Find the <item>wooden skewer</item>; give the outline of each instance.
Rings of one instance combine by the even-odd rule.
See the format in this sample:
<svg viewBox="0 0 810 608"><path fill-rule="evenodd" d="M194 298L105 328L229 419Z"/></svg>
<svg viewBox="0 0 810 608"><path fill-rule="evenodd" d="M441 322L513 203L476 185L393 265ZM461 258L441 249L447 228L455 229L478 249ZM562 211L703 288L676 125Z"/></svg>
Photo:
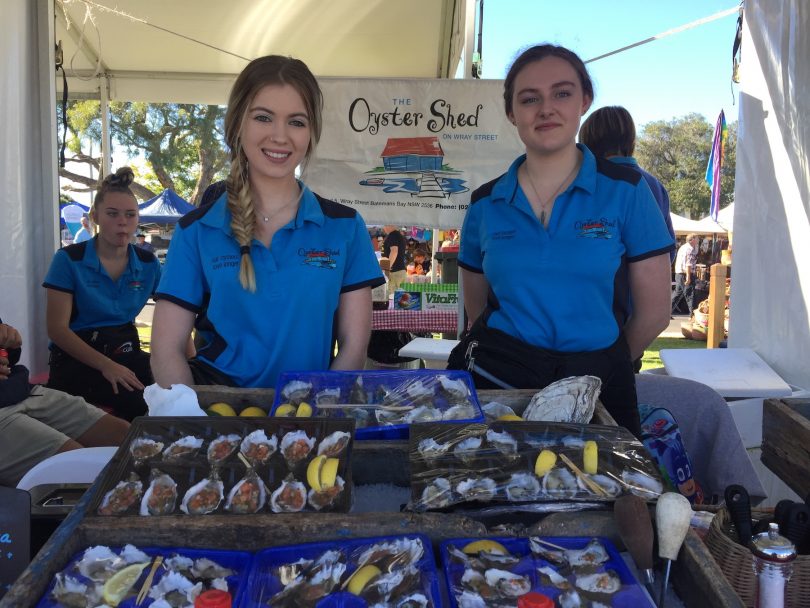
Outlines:
<svg viewBox="0 0 810 608"><path fill-rule="evenodd" d="M347 409L358 408L379 409L396 412L397 411L409 411L415 408L412 406L398 406L382 404L352 404L348 403L346 404L319 404L315 406L318 409Z"/></svg>
<svg viewBox="0 0 810 608"><path fill-rule="evenodd" d="M158 568L162 565L163 559L163 555L158 555L153 560L151 568L147 577L142 585L140 590L136 598L135 607L139 606L144 600L150 588L155 575Z"/></svg>
<svg viewBox="0 0 810 608"><path fill-rule="evenodd" d="M239 458L246 467L247 468L251 468L252 466L251 464L244 454L240 451L239 450L238 455Z"/></svg>
<svg viewBox="0 0 810 608"><path fill-rule="evenodd" d="M561 460L570 468L575 475L580 479L595 493L606 498L607 493L603 488L584 473L564 454L560 453L559 455Z"/></svg>
<svg viewBox="0 0 810 608"><path fill-rule="evenodd" d="M538 537L533 537L533 540L538 543L541 544L545 545L552 548L563 551L567 551L567 549L563 547L542 539Z"/></svg>

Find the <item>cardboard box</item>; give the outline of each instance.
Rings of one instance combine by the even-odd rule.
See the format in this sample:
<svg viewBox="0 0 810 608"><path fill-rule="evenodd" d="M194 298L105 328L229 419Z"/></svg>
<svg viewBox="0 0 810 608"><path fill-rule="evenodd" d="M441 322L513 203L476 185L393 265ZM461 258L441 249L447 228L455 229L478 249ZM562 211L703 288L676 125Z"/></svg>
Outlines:
<svg viewBox="0 0 810 608"><path fill-rule="evenodd" d="M422 295L422 310L450 310L455 311L458 307L458 291L449 291L445 292L440 291L424 292Z"/></svg>

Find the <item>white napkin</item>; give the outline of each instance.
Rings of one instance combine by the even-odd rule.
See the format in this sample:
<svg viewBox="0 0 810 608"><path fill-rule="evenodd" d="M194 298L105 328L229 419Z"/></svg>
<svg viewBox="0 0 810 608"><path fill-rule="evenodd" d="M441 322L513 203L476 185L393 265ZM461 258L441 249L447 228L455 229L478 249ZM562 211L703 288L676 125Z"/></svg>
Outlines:
<svg viewBox="0 0 810 608"><path fill-rule="evenodd" d="M173 384L170 389L164 389L155 383L146 387L144 391L144 399L148 407L148 416L206 416L205 412L200 408L196 392L188 386L181 384Z"/></svg>

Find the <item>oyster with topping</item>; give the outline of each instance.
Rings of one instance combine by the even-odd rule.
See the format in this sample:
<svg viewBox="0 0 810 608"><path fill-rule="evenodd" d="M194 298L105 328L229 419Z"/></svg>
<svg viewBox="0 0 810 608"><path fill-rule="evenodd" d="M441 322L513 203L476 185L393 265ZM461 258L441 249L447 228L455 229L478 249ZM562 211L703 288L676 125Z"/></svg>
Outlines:
<svg viewBox="0 0 810 608"><path fill-rule="evenodd" d="M241 514L256 513L264 507L267 497L267 489L264 483L259 477L253 469L249 469L246 475L238 482L234 486L229 493L225 507L226 510L234 513Z"/></svg>
<svg viewBox="0 0 810 608"><path fill-rule="evenodd" d="M323 439L318 446L317 455L325 455L328 457L336 457L340 455L349 443L351 437L350 433L339 431L335 431Z"/></svg>
<svg viewBox="0 0 810 608"><path fill-rule="evenodd" d="M296 480L291 473L271 495L271 510L276 513L301 511L305 506L307 498L307 492L304 484Z"/></svg>
<svg viewBox="0 0 810 608"><path fill-rule="evenodd" d="M183 436L168 446L163 452L163 458L167 461L178 461L186 458L190 458L194 456L202 445L203 439L192 436Z"/></svg>
<svg viewBox="0 0 810 608"><path fill-rule="evenodd" d="M298 464L305 460L315 445L315 439L308 436L304 430L297 430L286 433L282 439L280 449L282 455L290 468L294 468Z"/></svg>
<svg viewBox="0 0 810 608"><path fill-rule="evenodd" d="M99 515L122 515L126 513L140 501L143 493L143 485L138 476L133 472L128 479L120 482L104 496L98 510Z"/></svg>
<svg viewBox="0 0 810 608"><path fill-rule="evenodd" d="M148 516L149 515L155 516L171 514L175 508L178 495L177 488L177 484L169 475L156 472L147 490L144 494L140 507L140 515Z"/></svg>
<svg viewBox="0 0 810 608"><path fill-rule="evenodd" d="M213 476L201 481L191 487L184 496L180 508L184 513L192 515L199 515L211 513L218 508L223 498L224 488L222 481Z"/></svg>
<svg viewBox="0 0 810 608"><path fill-rule="evenodd" d="M277 450L278 440L274 434L269 439L262 428L252 432L243 439L240 448L241 452L253 466L266 463Z"/></svg>
<svg viewBox="0 0 810 608"><path fill-rule="evenodd" d="M209 462L213 467L221 464L233 454L239 446L241 438L236 434L229 434L227 435L221 435L210 442L207 451L207 457Z"/></svg>

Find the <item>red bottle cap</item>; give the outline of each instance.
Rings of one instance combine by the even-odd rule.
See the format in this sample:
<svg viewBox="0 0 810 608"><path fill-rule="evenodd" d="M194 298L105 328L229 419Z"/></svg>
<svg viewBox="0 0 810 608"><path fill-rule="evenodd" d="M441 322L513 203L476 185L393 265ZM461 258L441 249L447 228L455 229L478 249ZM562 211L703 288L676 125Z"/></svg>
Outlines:
<svg viewBox="0 0 810 608"><path fill-rule="evenodd" d="M538 592L531 592L520 597L517 604L518 608L555 608L555 603L551 598Z"/></svg>
<svg viewBox="0 0 810 608"><path fill-rule="evenodd" d="M232 608L232 600L231 595L227 592L219 590L209 590L200 594L196 599L194 604L194 608Z"/></svg>

